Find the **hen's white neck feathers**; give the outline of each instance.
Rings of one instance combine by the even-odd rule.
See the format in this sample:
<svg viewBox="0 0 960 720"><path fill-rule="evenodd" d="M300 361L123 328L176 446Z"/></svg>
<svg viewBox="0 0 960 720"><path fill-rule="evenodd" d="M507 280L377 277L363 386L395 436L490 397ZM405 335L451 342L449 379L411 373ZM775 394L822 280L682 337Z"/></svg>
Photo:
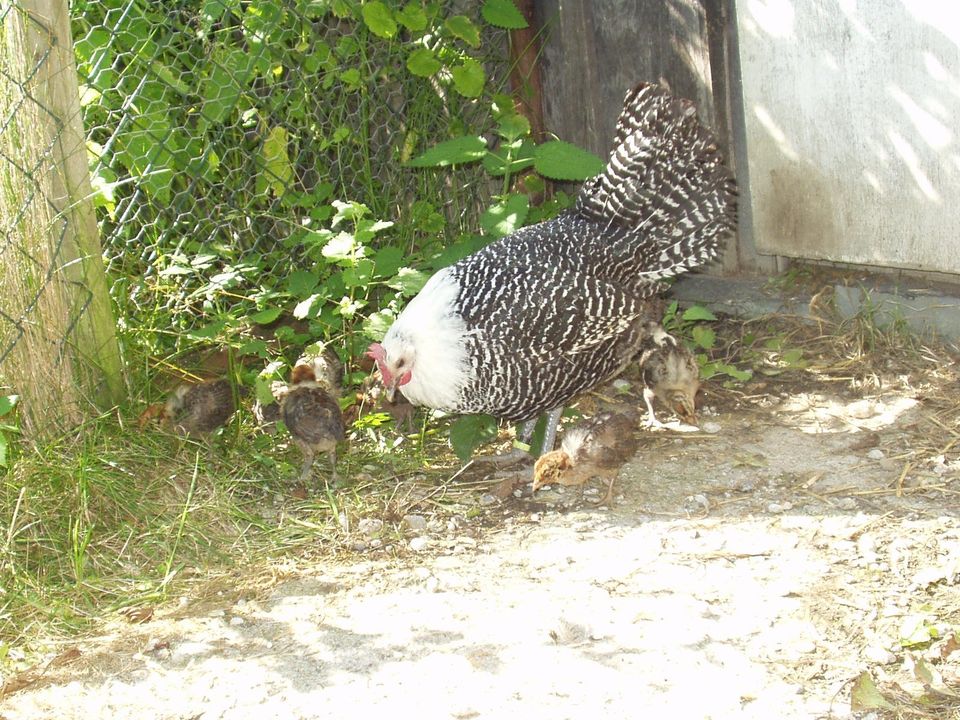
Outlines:
<svg viewBox="0 0 960 720"><path fill-rule="evenodd" d="M382 343L389 360L404 352L413 354L413 365L410 381L400 388L406 398L413 404L453 412L457 412L461 389L476 376L469 362L466 344L467 330L464 320L455 309L460 287L448 268L434 274L419 293L408 304L388 331Z"/></svg>

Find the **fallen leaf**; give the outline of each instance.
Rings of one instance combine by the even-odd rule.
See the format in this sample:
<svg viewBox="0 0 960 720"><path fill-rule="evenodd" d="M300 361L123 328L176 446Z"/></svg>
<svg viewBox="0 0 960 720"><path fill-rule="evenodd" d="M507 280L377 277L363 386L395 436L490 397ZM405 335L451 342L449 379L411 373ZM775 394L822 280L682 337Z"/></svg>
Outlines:
<svg viewBox="0 0 960 720"><path fill-rule="evenodd" d="M960 650L960 641L958 641L956 634L950 634L945 640L939 649L940 656L942 660L946 660L949 656L958 650Z"/></svg>
<svg viewBox="0 0 960 720"><path fill-rule="evenodd" d="M893 709L893 705L881 694L869 672L863 671L855 682L851 694L851 710Z"/></svg>

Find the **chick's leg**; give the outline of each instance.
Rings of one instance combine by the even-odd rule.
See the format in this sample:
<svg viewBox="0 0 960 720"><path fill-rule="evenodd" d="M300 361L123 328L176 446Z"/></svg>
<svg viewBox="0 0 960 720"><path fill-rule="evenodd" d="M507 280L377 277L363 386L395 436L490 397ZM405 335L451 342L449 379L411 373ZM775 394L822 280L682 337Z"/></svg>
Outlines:
<svg viewBox="0 0 960 720"><path fill-rule="evenodd" d="M311 473L313 463L315 458L315 454L313 450L309 448L303 450L304 460L299 478L299 483L305 483Z"/></svg>
<svg viewBox="0 0 960 720"><path fill-rule="evenodd" d="M330 482L335 484L338 480L338 477L336 468L337 458L337 452L336 447L329 452L331 465L331 469Z"/></svg>

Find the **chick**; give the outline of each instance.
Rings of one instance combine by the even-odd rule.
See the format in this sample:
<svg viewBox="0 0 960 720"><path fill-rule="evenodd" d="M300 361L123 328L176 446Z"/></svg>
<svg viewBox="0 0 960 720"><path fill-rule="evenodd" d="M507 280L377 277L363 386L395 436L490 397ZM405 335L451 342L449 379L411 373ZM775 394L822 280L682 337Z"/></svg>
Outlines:
<svg viewBox="0 0 960 720"><path fill-rule="evenodd" d="M561 441L561 448L544 454L537 461L534 467L533 492L547 484L558 484L567 486L582 485L592 478L599 477L607 479L607 492L601 502L608 503L612 500L614 483L619 468L635 454L638 446L635 421L624 414L604 412L592 419L578 424L565 432Z"/></svg>
<svg viewBox="0 0 960 720"><path fill-rule="evenodd" d="M170 425L179 432L190 435L200 435L209 434L226 424L236 409L234 388L227 379L205 381L195 384L183 384L176 388L166 401L160 415L162 422Z"/></svg>
<svg viewBox="0 0 960 720"><path fill-rule="evenodd" d="M691 425L698 425L694 398L699 388L699 367L693 355L683 344L665 331L661 325L651 322L648 326L649 336L642 347L639 360L644 388L643 395L648 410L647 427L661 427L662 423L656 419L653 407L653 398L675 411L682 421Z"/></svg>
<svg viewBox="0 0 960 720"><path fill-rule="evenodd" d="M310 361L301 361L293 368L287 393L280 403L280 416L295 442L303 453L304 461L299 478L300 483L304 483L311 473L316 453L327 452L331 459L331 480L336 480L336 446L345 436L343 416L338 402L339 384L329 382L338 377L327 359L321 357Z"/></svg>

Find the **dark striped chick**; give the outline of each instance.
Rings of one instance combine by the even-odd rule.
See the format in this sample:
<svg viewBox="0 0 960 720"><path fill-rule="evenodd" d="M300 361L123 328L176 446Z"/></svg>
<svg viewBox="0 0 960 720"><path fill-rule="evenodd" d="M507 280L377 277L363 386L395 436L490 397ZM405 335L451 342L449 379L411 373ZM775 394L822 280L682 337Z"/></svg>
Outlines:
<svg viewBox="0 0 960 720"><path fill-rule="evenodd" d="M599 477L607 480L607 491L601 502L608 504L612 501L614 484L620 467L633 457L637 450L636 422L624 414L604 412L589 420L580 423L564 431L560 449L546 453L539 458L534 467L533 492L548 484L556 484L581 487L592 478Z"/></svg>
<svg viewBox="0 0 960 720"><path fill-rule="evenodd" d="M231 383L225 379L204 381L196 384L183 384L176 388L166 401L161 416L161 420L179 432L189 435L201 435L210 434L226 424L236 410L235 392Z"/></svg>
<svg viewBox="0 0 960 720"><path fill-rule="evenodd" d="M657 323L649 323L648 336L643 344L640 359L641 372L644 385L643 395L648 410L647 427L661 427L662 423L655 416L653 405L654 398L675 412L682 421L693 426L699 425L694 401L699 388L699 367L695 358L686 346L668 333Z"/></svg>
<svg viewBox="0 0 960 720"><path fill-rule="evenodd" d="M322 359L311 362L300 362L293 368L288 392L280 404L280 415L295 443L302 451L304 458L299 480L303 484L311 474L313 464L317 453L327 453L331 460L331 481L336 479L337 444L345 439L345 431L342 413L338 401L340 384L332 385L329 381L337 376Z"/></svg>

